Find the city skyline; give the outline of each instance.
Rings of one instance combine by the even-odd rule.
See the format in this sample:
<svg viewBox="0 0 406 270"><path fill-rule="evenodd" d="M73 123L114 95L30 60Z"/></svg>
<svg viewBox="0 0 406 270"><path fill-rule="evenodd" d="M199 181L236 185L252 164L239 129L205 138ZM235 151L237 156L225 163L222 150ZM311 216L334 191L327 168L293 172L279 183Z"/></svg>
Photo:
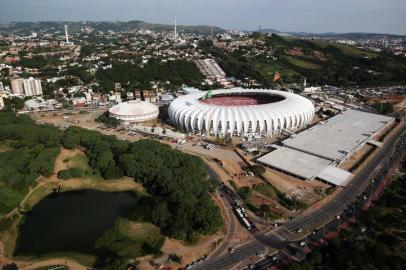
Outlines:
<svg viewBox="0 0 406 270"><path fill-rule="evenodd" d="M0 0L1 9L0 14L0 21L4 23L15 21L121 21L140 20L148 22L167 24L173 24L173 18L177 16L179 25L208 25L217 26L225 29L244 30L255 30L261 25L263 30L270 28L283 31L321 33L332 32L340 33L357 32L398 34L405 35L406 30L403 26L406 21L403 16L406 12L406 2L399 0L384 1L372 0L344 0L340 1L302 0L277 1L273 0L236 1L226 0L220 1L208 0L203 3L195 1L176 0L170 1L158 0L142 1L118 0L113 2L105 0L91 0L85 1L73 0L68 2L57 0L42 0L36 1L20 0L10 1Z"/></svg>

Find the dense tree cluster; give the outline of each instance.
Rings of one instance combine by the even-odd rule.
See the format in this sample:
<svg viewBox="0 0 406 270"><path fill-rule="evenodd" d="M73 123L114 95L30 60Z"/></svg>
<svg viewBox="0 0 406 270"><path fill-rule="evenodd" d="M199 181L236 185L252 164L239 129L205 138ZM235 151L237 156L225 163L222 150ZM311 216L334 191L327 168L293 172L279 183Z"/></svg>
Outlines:
<svg viewBox="0 0 406 270"><path fill-rule="evenodd" d="M4 152L0 152L0 201L12 199L10 197L4 198L2 196L9 196L13 193L17 194L25 191L40 175L49 176L53 173L55 159L58 155L60 151L60 132L56 127L35 124L32 119L25 115L19 116L6 112L0 112L0 144L5 145L13 150ZM10 209L13 205L10 204L6 209L2 207L2 212ZM1 189L7 190L6 195Z"/></svg>
<svg viewBox="0 0 406 270"><path fill-rule="evenodd" d="M4 108L1 110L6 111L18 111L23 109L24 107L24 99L17 97L14 97L10 98L4 99Z"/></svg>
<svg viewBox="0 0 406 270"><path fill-rule="evenodd" d="M97 81L100 82L102 90L106 92L113 91L114 89L114 83L118 82L125 87L132 89L138 88L141 89L150 89L151 85L150 84L151 81L159 81L163 83L170 82L170 86L180 86L184 83L188 85L195 86L201 85L202 80L203 78L199 71L193 62L189 62L182 60L169 61L164 63L157 60L151 60L141 68L139 64L121 63L114 63L112 69L103 70L99 70L96 74Z"/></svg>
<svg viewBox="0 0 406 270"><path fill-rule="evenodd" d="M49 125L37 125L30 117L25 115L17 117L10 113L0 113L0 140L13 140L13 148L32 147L40 145L47 147L56 147L60 145L61 134L58 129Z"/></svg>
<svg viewBox="0 0 406 270"><path fill-rule="evenodd" d="M114 127L114 128L118 127L121 123L121 121L120 120L113 117L109 117L109 113L107 110L106 112L102 114L95 119L96 122L105 124L108 127Z"/></svg>
<svg viewBox="0 0 406 270"><path fill-rule="evenodd" d="M20 65L23 66L27 68L36 68L41 69L46 66L56 66L60 64L60 61L58 57L54 56L50 56L46 57L42 56L34 56L29 58L27 57L22 57L20 61Z"/></svg>

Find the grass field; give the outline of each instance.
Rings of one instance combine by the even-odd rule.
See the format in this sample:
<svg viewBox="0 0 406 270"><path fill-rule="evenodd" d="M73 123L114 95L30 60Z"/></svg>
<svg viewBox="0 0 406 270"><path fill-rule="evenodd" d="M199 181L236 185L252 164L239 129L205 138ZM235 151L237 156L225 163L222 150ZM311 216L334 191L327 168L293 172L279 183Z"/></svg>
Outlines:
<svg viewBox="0 0 406 270"><path fill-rule="evenodd" d="M134 222L124 219L119 219L116 225L117 228L120 233L129 238L137 244L134 246L140 246L145 251L154 253L159 255L159 251L164 243L165 238L160 232L159 228L149 223ZM137 253L140 251L133 250Z"/></svg>
<svg viewBox="0 0 406 270"><path fill-rule="evenodd" d="M114 252L124 258L133 258L140 257L151 254L160 256L165 237L161 235L159 228L151 224L143 222L133 222L128 219L120 218L112 229L106 231L95 243L96 248L104 249L108 249Z"/></svg>
<svg viewBox="0 0 406 270"><path fill-rule="evenodd" d="M51 185L43 185L34 190L30 195L21 205L23 210L25 211L29 211L40 201L48 195L52 193L53 192L52 187Z"/></svg>
<svg viewBox="0 0 406 270"><path fill-rule="evenodd" d="M66 158L63 162L67 163L69 168L73 168L76 167L81 169L84 173L84 178L101 179L103 178L98 174L94 173L93 169L90 166L88 157L83 153L79 153L72 157Z"/></svg>
<svg viewBox="0 0 406 270"><path fill-rule="evenodd" d="M278 65L274 65L263 63L259 63L255 65L255 69L263 76L267 78L271 81L273 80L274 76L277 71L281 74L284 80L288 81L293 79L296 78L299 74L294 71L290 69L284 69L282 68Z"/></svg>
<svg viewBox="0 0 406 270"><path fill-rule="evenodd" d="M19 205L22 199L26 196L28 192L28 188L25 188L21 190L17 190L10 187L6 186L5 187L3 183L0 183L0 216L4 215L8 213Z"/></svg>
<svg viewBox="0 0 406 270"><path fill-rule="evenodd" d="M256 191L270 198L275 198L277 194L276 193L275 189L270 185L266 183L262 183L264 184L256 185L253 189Z"/></svg>
<svg viewBox="0 0 406 270"><path fill-rule="evenodd" d="M367 56L368 57L375 57L376 55L376 54L358 49L354 47L343 44L332 43L330 45L340 49L344 54L355 57Z"/></svg>
<svg viewBox="0 0 406 270"><path fill-rule="evenodd" d="M301 60L296 58L288 57L287 59L289 63L290 63L296 66L306 69L319 69L322 67L318 65L307 61Z"/></svg>

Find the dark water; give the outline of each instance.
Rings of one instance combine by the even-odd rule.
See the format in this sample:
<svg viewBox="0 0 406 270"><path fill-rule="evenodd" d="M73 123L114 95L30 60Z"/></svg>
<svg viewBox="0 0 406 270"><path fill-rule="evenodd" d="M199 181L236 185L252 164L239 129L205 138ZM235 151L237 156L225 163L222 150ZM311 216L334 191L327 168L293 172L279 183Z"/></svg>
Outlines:
<svg viewBox="0 0 406 270"><path fill-rule="evenodd" d="M113 227L117 218L126 214L135 204L137 200L134 194L128 192L112 193L90 190L82 190L50 195L37 204L31 212L27 213L25 221L20 228L19 243L16 252L17 255L28 254L39 255L52 252L59 252L74 251L89 254L95 254L94 244L97 238L101 236L106 230Z"/></svg>

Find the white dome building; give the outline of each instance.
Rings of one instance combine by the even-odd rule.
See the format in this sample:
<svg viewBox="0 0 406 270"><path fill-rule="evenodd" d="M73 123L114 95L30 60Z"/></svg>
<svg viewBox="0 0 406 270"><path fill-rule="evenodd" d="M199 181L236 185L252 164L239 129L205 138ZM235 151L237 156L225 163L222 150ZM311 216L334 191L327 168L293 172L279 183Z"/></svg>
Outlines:
<svg viewBox="0 0 406 270"><path fill-rule="evenodd" d="M294 130L305 126L311 122L314 115L315 109L311 101L299 95L282 91L258 89L250 89L235 88L224 90L214 90L209 98L207 92L200 91L196 93L182 96L174 100L170 105L168 112L171 122L179 128L186 130L188 132L199 133L203 134L209 132L209 134L223 136L228 134L241 136L258 134L270 136L283 130Z"/></svg>
<svg viewBox="0 0 406 270"><path fill-rule="evenodd" d="M137 100L131 100L133 101L124 102L116 105L109 109L109 116L123 121L127 123L137 123L152 120L157 118L159 113L159 107L151 103Z"/></svg>

